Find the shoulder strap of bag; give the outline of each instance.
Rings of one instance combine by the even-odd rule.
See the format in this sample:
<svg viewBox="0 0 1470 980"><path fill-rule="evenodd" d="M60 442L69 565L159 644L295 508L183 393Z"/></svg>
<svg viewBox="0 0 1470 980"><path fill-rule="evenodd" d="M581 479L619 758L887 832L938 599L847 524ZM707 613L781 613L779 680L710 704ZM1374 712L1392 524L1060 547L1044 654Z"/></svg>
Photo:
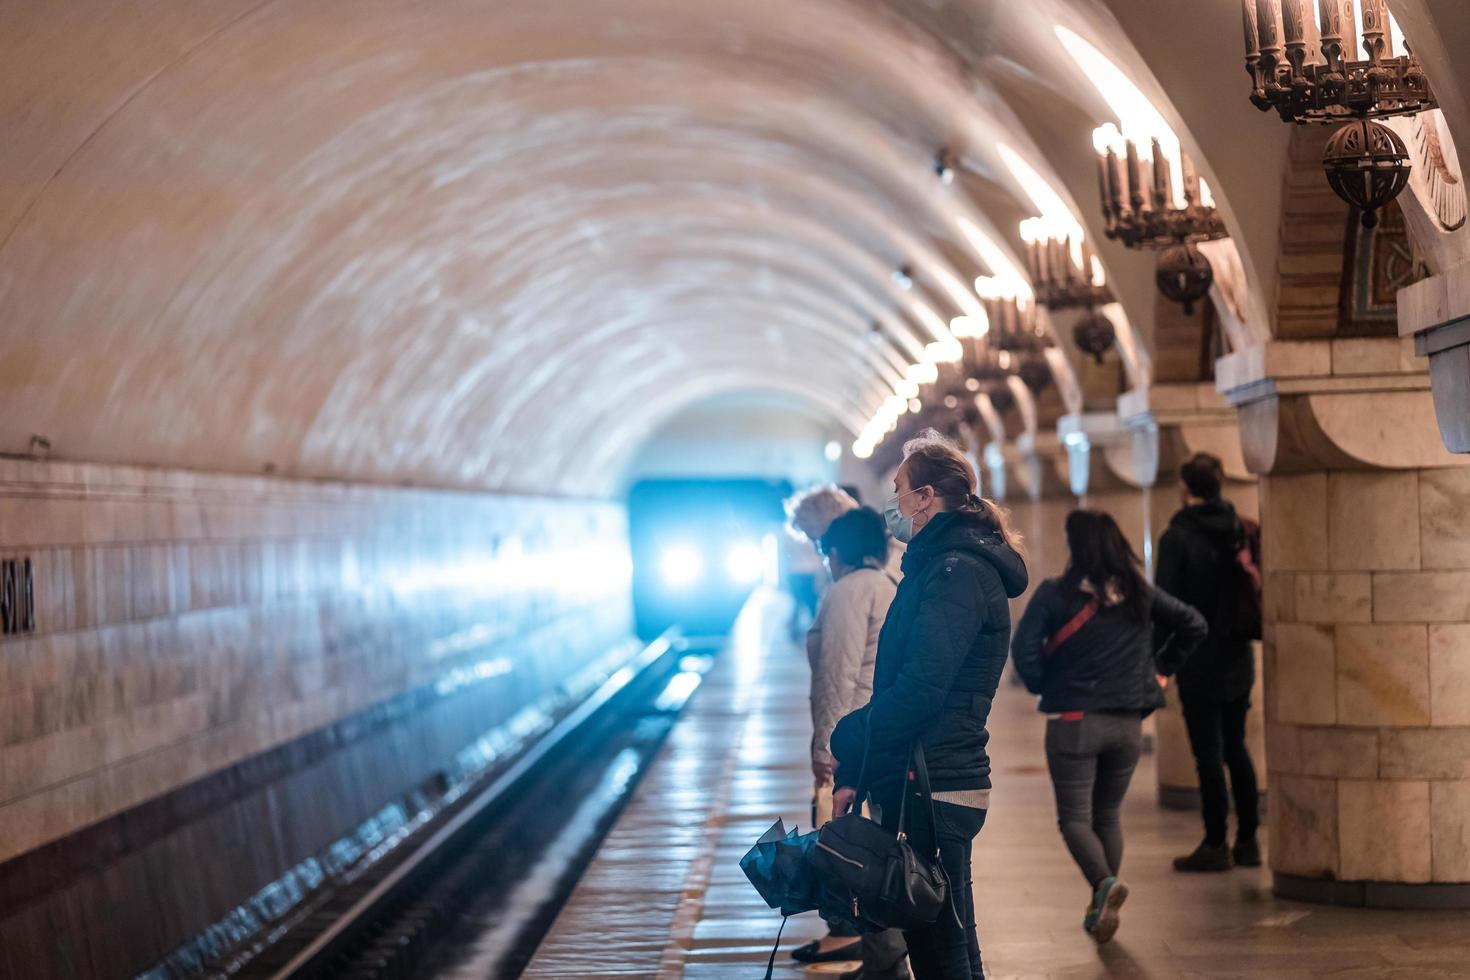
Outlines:
<svg viewBox="0 0 1470 980"><path fill-rule="evenodd" d="M779 949L780 939L783 932L788 917L784 916L769 958L764 980L772 980L774 968L774 960Z"/></svg>
<svg viewBox="0 0 1470 980"><path fill-rule="evenodd" d="M937 823L932 792L924 754L921 742L916 739L912 744L909 759L915 779L915 787L923 800L929 825L930 838L934 843L934 855L937 860L938 846ZM897 825L900 836L906 837L906 805L909 794L908 787L904 786L900 799L900 811Z"/></svg>
<svg viewBox="0 0 1470 980"><path fill-rule="evenodd" d="M864 742L862 758L859 769L859 773L855 788L855 793L853 805L854 811L860 812L862 806L866 798L868 785L867 778L870 741L870 730L871 708L863 719Z"/></svg>
<svg viewBox="0 0 1470 980"><path fill-rule="evenodd" d="M1097 598L1093 597L1065 624L1045 641L1044 648L1045 655L1050 655L1084 626L1098 612L1099 606Z"/></svg>

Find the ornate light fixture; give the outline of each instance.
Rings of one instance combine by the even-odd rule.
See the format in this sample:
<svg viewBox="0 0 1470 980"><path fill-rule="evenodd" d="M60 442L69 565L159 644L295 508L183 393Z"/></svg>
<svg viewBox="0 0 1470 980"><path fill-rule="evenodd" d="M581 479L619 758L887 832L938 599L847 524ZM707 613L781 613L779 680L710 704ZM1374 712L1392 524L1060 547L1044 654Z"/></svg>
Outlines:
<svg viewBox="0 0 1470 980"><path fill-rule="evenodd" d="M1085 241L1074 235L1056 232L1043 218L1030 218L1020 223L1020 235L1025 246L1028 270L1037 301L1050 310L1091 307L1112 301L1100 261Z"/></svg>
<svg viewBox="0 0 1470 980"><path fill-rule="evenodd" d="M1323 162L1329 184L1340 197L1361 211L1365 228L1376 224L1375 211L1393 200L1407 184L1411 165L1406 145L1396 134L1370 119L1417 113L1437 106L1429 81L1387 8L1387 0L1242 0L1247 70L1253 82L1251 101L1264 111L1276 110L1285 121L1300 123L1348 123L1329 140Z"/></svg>
<svg viewBox="0 0 1470 980"><path fill-rule="evenodd" d="M1213 280L1213 270L1208 260L1193 243L1186 242L1171 246L1161 253L1156 269L1156 283L1162 295L1170 300L1181 304L1186 315L1192 315L1194 303L1207 295Z"/></svg>
<svg viewBox="0 0 1470 980"><path fill-rule="evenodd" d="M986 350L976 353L968 352L963 363L968 377L978 380L983 388L1010 375L1018 375L1035 391L1040 391L1051 379L1051 371L1045 354L1055 343L1045 331L1032 296L1013 293L998 279L983 277L976 280L977 293L985 307L990 324L989 343Z"/></svg>
<svg viewBox="0 0 1470 980"><path fill-rule="evenodd" d="M1172 156L1155 137L1146 146L1126 137L1111 123L1095 129L1093 136L1105 222L1105 235L1131 248L1163 250L1157 272L1157 283L1164 297L1183 304L1186 314L1193 313L1193 303L1207 293L1213 281L1213 269L1194 244L1228 237L1207 183L1199 177L1191 159L1176 147Z"/></svg>
<svg viewBox="0 0 1470 980"><path fill-rule="evenodd" d="M1093 131L1107 237L1132 248L1166 248L1174 244L1222 239L1228 235L1207 183L1200 179L1191 159L1180 151L1171 159L1156 137L1144 145L1124 135L1111 122Z"/></svg>
<svg viewBox="0 0 1470 980"><path fill-rule="evenodd" d="M1395 199L1408 184L1412 167L1407 146L1400 137L1386 126L1361 118L1341 127L1328 141L1323 153L1323 167L1329 185L1339 197L1360 211L1362 226L1373 229L1377 223L1376 211Z"/></svg>
<svg viewBox="0 0 1470 980"><path fill-rule="evenodd" d="M1116 345L1116 329L1111 321L1100 312L1093 311L1073 327L1073 340L1079 350L1093 357L1098 364L1102 363L1105 354Z"/></svg>

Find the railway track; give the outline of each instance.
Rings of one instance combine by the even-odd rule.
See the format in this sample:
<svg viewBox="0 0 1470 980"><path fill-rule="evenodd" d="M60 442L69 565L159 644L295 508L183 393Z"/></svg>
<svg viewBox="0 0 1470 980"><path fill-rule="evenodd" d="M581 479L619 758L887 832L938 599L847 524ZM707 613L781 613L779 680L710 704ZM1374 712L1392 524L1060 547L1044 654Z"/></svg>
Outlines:
<svg viewBox="0 0 1470 980"><path fill-rule="evenodd" d="M644 649L505 770L434 817L356 879L337 889L228 974L241 980L450 980L461 977L489 980L517 978L649 764L718 650L718 641L685 640L669 634Z"/></svg>

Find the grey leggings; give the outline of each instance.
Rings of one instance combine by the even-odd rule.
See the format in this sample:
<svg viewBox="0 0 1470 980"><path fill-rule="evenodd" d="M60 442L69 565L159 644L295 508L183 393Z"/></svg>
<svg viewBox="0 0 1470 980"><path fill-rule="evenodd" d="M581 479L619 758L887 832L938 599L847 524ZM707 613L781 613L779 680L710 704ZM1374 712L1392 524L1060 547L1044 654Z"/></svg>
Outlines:
<svg viewBox="0 0 1470 980"><path fill-rule="evenodd" d="M1045 744L1049 769L1056 797L1059 827L1071 855L1092 887L1120 871L1124 847L1119 813L1141 751L1141 717L1137 714L1113 714L1089 713L1077 720L1048 719Z"/></svg>

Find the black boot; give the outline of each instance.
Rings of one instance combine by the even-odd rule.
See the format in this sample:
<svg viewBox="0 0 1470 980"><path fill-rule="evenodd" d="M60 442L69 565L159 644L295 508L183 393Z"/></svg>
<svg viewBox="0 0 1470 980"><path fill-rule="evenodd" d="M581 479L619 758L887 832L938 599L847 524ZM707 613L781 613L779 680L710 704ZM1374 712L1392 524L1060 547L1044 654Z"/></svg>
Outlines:
<svg viewBox="0 0 1470 980"><path fill-rule="evenodd" d="M1262 866L1262 857L1257 838L1253 835L1248 837L1238 837L1232 851L1232 856L1234 864L1239 867L1256 868Z"/></svg>
<svg viewBox="0 0 1470 980"><path fill-rule="evenodd" d="M1185 872L1227 872L1232 866L1232 860L1229 848L1225 844L1213 845L1203 841L1194 852L1187 856L1174 859L1173 865L1176 871Z"/></svg>

